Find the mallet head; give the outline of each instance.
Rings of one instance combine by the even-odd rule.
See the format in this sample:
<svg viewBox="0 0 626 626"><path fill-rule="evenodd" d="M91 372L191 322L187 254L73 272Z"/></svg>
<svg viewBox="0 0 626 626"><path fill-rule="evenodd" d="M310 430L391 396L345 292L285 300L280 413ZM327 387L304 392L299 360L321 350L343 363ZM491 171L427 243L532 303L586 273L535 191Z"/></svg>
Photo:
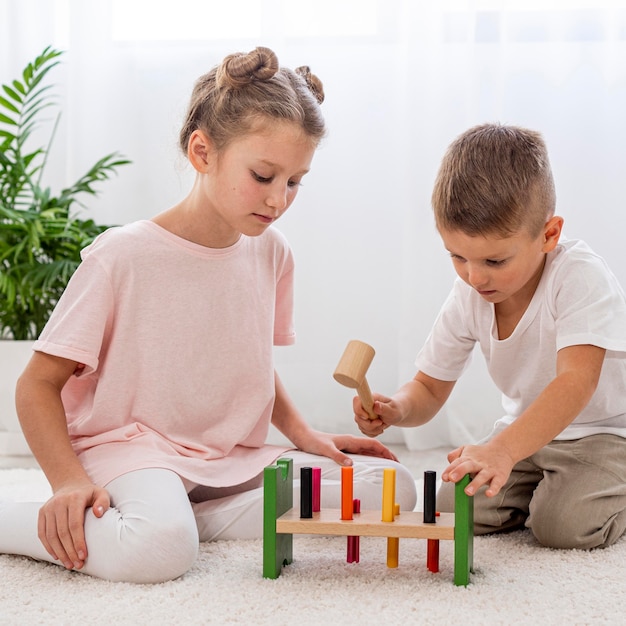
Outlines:
<svg viewBox="0 0 626 626"><path fill-rule="evenodd" d="M352 340L348 344L333 375L336 381L347 387L356 389L364 409L372 420L378 418L373 410L373 401L369 387L366 378L366 373L373 359L375 352L373 348L366 343L356 340Z"/></svg>
<svg viewBox="0 0 626 626"><path fill-rule="evenodd" d="M373 348L366 343L356 340L350 340L333 375L336 381L345 386L351 388L357 388L362 384L365 379L366 373L373 359L375 352Z"/></svg>

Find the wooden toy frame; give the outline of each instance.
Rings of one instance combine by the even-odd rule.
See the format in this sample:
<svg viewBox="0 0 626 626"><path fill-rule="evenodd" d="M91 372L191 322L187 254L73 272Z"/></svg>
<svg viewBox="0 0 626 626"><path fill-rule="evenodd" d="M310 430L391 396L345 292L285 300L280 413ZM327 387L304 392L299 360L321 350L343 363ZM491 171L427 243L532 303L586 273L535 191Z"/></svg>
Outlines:
<svg viewBox="0 0 626 626"><path fill-rule="evenodd" d="M293 507L293 461L287 457L264 469L264 530L263 553L263 577L273 579L279 578L283 566L291 563L293 559L293 534L312 534L346 536L371 536L454 541L454 584L458 586L468 586L473 566L473 499L465 494L464 489L470 481L469 475L455 485L455 513L440 513L435 523L424 523L422 512L403 512L392 522L382 522L380 511L364 511L355 515L353 520L341 520L341 511L333 509L314 512L312 518L300 518L300 510Z"/></svg>

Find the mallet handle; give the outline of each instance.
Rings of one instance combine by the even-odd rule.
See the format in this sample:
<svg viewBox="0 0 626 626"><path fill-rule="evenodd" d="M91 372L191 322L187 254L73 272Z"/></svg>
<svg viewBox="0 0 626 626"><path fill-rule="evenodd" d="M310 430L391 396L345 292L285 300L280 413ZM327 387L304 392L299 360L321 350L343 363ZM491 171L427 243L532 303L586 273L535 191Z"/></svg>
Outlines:
<svg viewBox="0 0 626 626"><path fill-rule="evenodd" d="M378 417L375 413L373 409L373 400L370 388L365 377L362 382L357 388L357 392L363 406L363 407L368 414L371 419L377 419Z"/></svg>

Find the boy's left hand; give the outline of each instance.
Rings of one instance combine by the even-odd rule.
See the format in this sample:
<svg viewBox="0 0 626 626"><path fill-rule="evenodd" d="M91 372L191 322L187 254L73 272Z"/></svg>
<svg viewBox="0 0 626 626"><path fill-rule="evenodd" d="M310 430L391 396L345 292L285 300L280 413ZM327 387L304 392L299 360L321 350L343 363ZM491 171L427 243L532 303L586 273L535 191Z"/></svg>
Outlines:
<svg viewBox="0 0 626 626"><path fill-rule="evenodd" d="M480 445L461 446L448 454L449 466L442 472L442 481L457 483L468 473L473 478L465 490L468 495L473 496L483 484L488 486L484 494L490 497L496 496L508 479L514 465L514 461L501 446L495 446L489 443Z"/></svg>

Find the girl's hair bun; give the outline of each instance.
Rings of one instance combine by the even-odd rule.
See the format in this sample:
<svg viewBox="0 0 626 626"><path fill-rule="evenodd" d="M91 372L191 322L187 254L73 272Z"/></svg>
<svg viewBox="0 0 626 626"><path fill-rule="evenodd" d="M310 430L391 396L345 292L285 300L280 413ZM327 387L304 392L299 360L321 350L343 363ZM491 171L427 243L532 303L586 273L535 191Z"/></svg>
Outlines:
<svg viewBox="0 0 626 626"><path fill-rule="evenodd" d="M271 49L264 47L258 47L247 53L235 53L227 56L216 70L216 81L218 88L238 88L257 81L265 81L270 79L275 75L279 68L278 58Z"/></svg>
<svg viewBox="0 0 626 626"><path fill-rule="evenodd" d="M225 57L223 61L197 80L194 86L186 118L180 133L179 142L183 153L187 154L190 139L195 130L200 130L209 137L217 150L221 150L234 139L250 132L254 122L261 119L293 122L300 126L307 136L316 144L325 136L325 124L320 105L324 99L323 83L305 66L292 70L286 67L280 67L275 53L267 47L258 47L250 52L238 52Z"/></svg>
<svg viewBox="0 0 626 626"><path fill-rule="evenodd" d="M309 66L301 66L295 69L295 72L302 77L319 104L323 102L325 97L323 89L323 85L321 81L315 74L311 73Z"/></svg>

